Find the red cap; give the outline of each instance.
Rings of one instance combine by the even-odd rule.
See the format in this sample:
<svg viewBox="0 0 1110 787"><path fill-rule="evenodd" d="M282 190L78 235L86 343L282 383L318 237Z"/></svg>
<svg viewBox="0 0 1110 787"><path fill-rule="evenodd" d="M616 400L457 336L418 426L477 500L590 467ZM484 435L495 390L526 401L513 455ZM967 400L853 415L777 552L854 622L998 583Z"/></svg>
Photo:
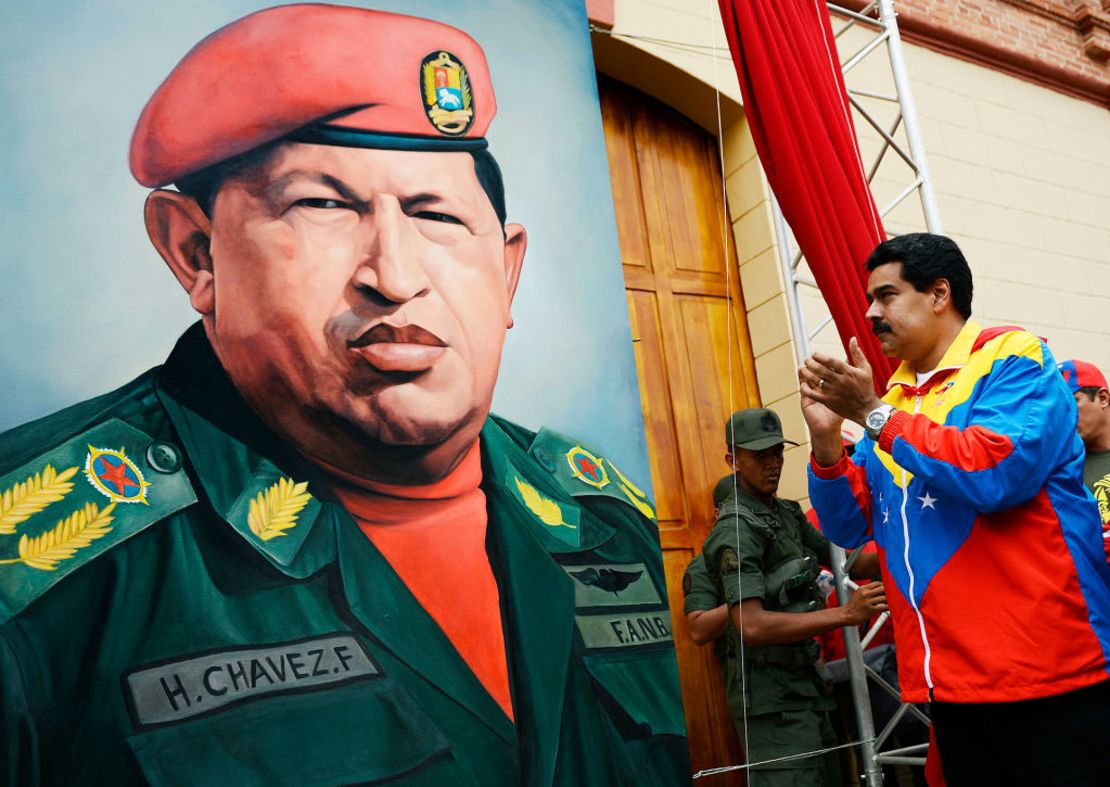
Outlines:
<svg viewBox="0 0 1110 787"><path fill-rule="evenodd" d="M139 119L130 145L130 166L138 182L150 187L160 187L269 142L286 137L303 142L408 150L477 150L486 147L484 136L497 108L485 56L479 45L463 31L441 23L416 17L341 6L301 4L271 8L247 16L207 36L182 59L150 99Z"/></svg>
<svg viewBox="0 0 1110 787"><path fill-rule="evenodd" d="M1107 380L1099 368L1090 363L1078 360L1069 360L1061 363L1059 368L1070 390L1074 393L1084 387L1107 388Z"/></svg>

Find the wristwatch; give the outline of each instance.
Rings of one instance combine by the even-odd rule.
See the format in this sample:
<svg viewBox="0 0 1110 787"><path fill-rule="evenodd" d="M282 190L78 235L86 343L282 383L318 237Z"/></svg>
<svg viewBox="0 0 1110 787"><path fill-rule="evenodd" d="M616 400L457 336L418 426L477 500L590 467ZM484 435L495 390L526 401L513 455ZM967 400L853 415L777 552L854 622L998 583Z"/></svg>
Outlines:
<svg viewBox="0 0 1110 787"><path fill-rule="evenodd" d="M880 434L883 428L891 416L895 411L895 407L890 404L884 403L869 412L864 420L864 425L866 433L873 440L877 442Z"/></svg>

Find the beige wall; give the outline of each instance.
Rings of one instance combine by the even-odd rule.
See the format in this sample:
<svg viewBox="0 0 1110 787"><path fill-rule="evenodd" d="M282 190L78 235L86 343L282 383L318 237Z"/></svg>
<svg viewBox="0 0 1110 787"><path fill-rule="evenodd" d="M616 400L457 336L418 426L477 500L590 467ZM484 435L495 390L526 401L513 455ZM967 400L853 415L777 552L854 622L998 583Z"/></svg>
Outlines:
<svg viewBox="0 0 1110 787"><path fill-rule="evenodd" d="M1047 338L1057 358L1083 357L1110 371L1110 203L1110 113L1107 109L926 49L909 46L906 56L945 231L965 249L975 277L974 317L985 324L1019 324ZM887 220L888 229L897 232L921 228L920 210L910 201ZM905 166L894 162L883 167L873 189L880 205L895 193L893 175ZM853 79L878 87L884 83L882 63L875 61ZM858 125L865 152L875 148L877 136Z"/></svg>
<svg viewBox="0 0 1110 787"><path fill-rule="evenodd" d="M975 316L985 324L1019 324L1047 338L1057 358L1082 357L1110 371L1110 113L1107 109L926 50L913 48L908 56L946 230L963 246L976 276Z"/></svg>
<svg viewBox="0 0 1110 787"><path fill-rule="evenodd" d="M1110 372L1110 113L1106 109L920 47L906 46L906 57L945 230L965 249L975 276L975 318L986 324L1019 324L1047 338L1057 358L1082 357ZM652 94L717 134L716 88L722 93L724 166L729 213L735 235L761 400L781 414L788 438L805 443L805 429L799 413L795 372L796 356L767 189L739 102L738 89L715 4L676 0L617 0L613 35L594 34L594 47L599 69ZM882 47L848 75L849 87L894 93ZM888 156L872 186L880 208L908 183L908 170L895 156ZM789 450L781 492L786 498L805 499L805 446ZM887 228L895 233L925 229L918 201L913 196L887 217ZM803 291L802 306L806 324L815 327L828 312L816 291ZM880 138L856 116L865 162L870 163ZM816 348L842 352L832 325L812 342ZM855 51L864 39L853 32L840 39L843 56ZM886 125L893 116L894 107L865 99Z"/></svg>

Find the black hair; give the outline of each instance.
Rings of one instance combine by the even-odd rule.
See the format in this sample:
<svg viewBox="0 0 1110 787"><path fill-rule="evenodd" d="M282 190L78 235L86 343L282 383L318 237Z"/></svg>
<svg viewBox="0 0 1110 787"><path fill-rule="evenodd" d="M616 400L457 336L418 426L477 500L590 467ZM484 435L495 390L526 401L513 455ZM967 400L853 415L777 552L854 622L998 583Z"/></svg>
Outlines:
<svg viewBox="0 0 1110 787"><path fill-rule="evenodd" d="M503 230L507 219L507 211L503 177L499 166L496 160L488 150L472 151L471 153L474 163L476 177L494 209Z"/></svg>
<svg viewBox="0 0 1110 787"><path fill-rule="evenodd" d="M886 240L875 248L866 261L866 270L871 271L882 265L898 262L902 263L901 276L919 292L924 292L938 279L944 278L949 282L953 304L957 310L965 319L970 317L973 292L973 283L971 271L966 259L956 243L948 237L929 233L911 233Z"/></svg>
<svg viewBox="0 0 1110 787"><path fill-rule="evenodd" d="M1095 400L1100 389L1100 386L1084 386L1077 389L1077 393L1084 393L1091 401Z"/></svg>
<svg viewBox="0 0 1110 787"><path fill-rule="evenodd" d="M210 217L215 196L226 180L233 177L242 175L250 169L266 161L280 143L275 142L263 145L241 154L219 162L182 178L174 184L179 192L194 199L205 214Z"/></svg>
<svg viewBox="0 0 1110 787"><path fill-rule="evenodd" d="M211 216L211 209L216 195L226 179L241 175L250 169L264 162L282 142L278 141L255 148L245 153L220 162L183 178L174 184L181 193L191 197L197 202L206 215ZM503 177L497 161L488 150L471 151L478 181L493 207L503 230L506 222L507 214Z"/></svg>

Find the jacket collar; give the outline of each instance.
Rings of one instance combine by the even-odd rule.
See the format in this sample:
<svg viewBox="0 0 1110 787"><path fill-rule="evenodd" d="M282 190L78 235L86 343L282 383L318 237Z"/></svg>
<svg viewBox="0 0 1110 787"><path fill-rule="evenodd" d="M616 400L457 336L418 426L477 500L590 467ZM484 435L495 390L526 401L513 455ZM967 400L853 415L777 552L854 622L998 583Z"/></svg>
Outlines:
<svg viewBox="0 0 1110 787"><path fill-rule="evenodd" d="M491 418L483 428L482 436L484 488L524 514L528 533L546 552L556 554L572 554L596 549L613 537L615 531L612 527L596 517L561 484L557 475L550 471L533 457L535 446L542 441L542 433L535 436L527 449L516 441Z"/></svg>
<svg viewBox="0 0 1110 787"><path fill-rule="evenodd" d="M778 507L778 500L777 496L773 497L772 502L770 506L749 492L743 489L738 487L736 491L736 499L738 503L742 503L755 511L759 513L774 513Z"/></svg>
<svg viewBox="0 0 1110 787"><path fill-rule="evenodd" d="M318 471L269 429L243 399L216 358L200 323L196 323L182 336L155 378L155 389L184 448L189 472L211 506L245 541L283 574L304 579L334 560L334 540L328 527L317 527L319 521L334 519L331 492Z"/></svg>
<svg viewBox="0 0 1110 787"><path fill-rule="evenodd" d="M937 366L919 387L916 372L907 362L903 361L890 378L885 389L889 391L899 385L907 396L914 396L925 393L940 381L946 378L953 372L965 366L974 350L975 342L982 330L981 326L973 320L968 320L945 352Z"/></svg>

